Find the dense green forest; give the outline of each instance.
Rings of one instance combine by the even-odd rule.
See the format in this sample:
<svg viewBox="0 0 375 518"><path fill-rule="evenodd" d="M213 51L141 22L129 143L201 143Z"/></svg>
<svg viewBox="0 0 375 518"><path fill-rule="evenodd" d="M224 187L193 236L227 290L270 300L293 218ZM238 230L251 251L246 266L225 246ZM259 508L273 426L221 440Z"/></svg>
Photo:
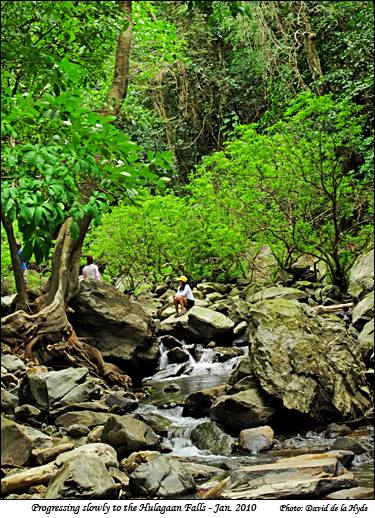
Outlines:
<svg viewBox="0 0 375 518"><path fill-rule="evenodd" d="M121 277L129 287L138 289L183 273L196 282L202 279L229 281L251 275L254 259L265 244L269 246L279 270L287 269L305 253L325 265L329 278L345 292L348 269L361 252L373 244L373 1L135 1L131 2L95 1L5 1L1 4L2 28L2 294L18 291L18 308L28 309L28 298L18 260L16 242L22 242L24 258L30 266L29 287L38 287L49 277L49 283L32 312L48 310L49 319L77 290L81 253L92 253L104 270L104 278L110 283ZM29 317L22 316L16 327L32 325Z"/></svg>

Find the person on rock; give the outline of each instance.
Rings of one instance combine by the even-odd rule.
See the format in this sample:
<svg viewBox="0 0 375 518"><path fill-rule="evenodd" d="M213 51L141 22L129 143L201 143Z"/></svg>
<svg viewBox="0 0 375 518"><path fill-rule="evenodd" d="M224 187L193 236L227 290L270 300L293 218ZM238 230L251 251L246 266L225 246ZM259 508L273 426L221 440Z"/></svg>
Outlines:
<svg viewBox="0 0 375 518"><path fill-rule="evenodd" d="M184 276L182 276L177 279L179 284L179 286L173 299L176 312L176 317L186 313L187 310L192 308L195 304L195 300L192 291L190 287L187 283L187 278ZM179 306L181 306L181 313L179 313Z"/></svg>
<svg viewBox="0 0 375 518"><path fill-rule="evenodd" d="M82 274L83 279L91 279L100 280L100 275L98 267L93 261L93 256L91 255L87 255L86 258L87 264L83 267Z"/></svg>

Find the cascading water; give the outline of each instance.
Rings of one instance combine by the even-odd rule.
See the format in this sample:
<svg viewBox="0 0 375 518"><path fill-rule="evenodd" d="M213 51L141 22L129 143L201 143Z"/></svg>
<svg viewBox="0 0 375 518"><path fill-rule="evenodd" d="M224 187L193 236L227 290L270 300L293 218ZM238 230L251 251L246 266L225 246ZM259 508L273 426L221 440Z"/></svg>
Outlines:
<svg viewBox="0 0 375 518"><path fill-rule="evenodd" d="M191 393L200 390L223 384L227 382L233 369L240 360L241 356L235 357L223 363L216 361L216 354L214 350L205 348L201 345L193 345L187 346L184 342L180 342L180 348L187 356L187 360L183 363L170 363L168 355L169 351L160 340L159 347L160 353L159 370L154 376L144 379L144 383L148 384L157 389L161 393L166 382L174 382L180 386L181 394L186 396ZM194 349L194 355L198 358L196 361L190 351Z"/></svg>
<svg viewBox="0 0 375 518"><path fill-rule="evenodd" d="M169 350L160 340L159 347L160 353L159 370L155 375L143 381L155 389L159 395L158 402L162 401L161 397L168 399L168 395L163 392L164 387L172 382L179 385L181 395L186 396L193 392L222 384L227 382L233 369L240 360L241 356L236 357L221 363L216 360L215 350L205 348L201 345L188 346L182 341L179 346L187 356L187 360L183 364L170 363L168 355ZM183 406L177 406L170 408L162 408L147 404L142 407L142 413L156 413L169 419L172 423L169 429L169 434L164 444L171 449L171 454L186 457L216 457L208 452L203 452L193 445L190 439L191 432L198 424L209 421L208 417L198 419L182 416ZM191 350L194 350L195 360L192 354Z"/></svg>
<svg viewBox="0 0 375 518"><path fill-rule="evenodd" d="M151 405L143 406L143 414L152 413L157 413L161 416L170 420L171 424L168 430L168 436L164 441L165 446L171 449L171 454L183 457L198 457L202 455L202 452L192 444L190 437L192 430L198 425L209 420L208 418L203 418L197 419L190 417L186 417L182 416L183 407L179 406L167 409L159 409Z"/></svg>
<svg viewBox="0 0 375 518"><path fill-rule="evenodd" d="M227 383L232 371L243 356L236 357L221 363L217 359L217 355L214 349L205 348L201 345L187 345L181 341L179 346L187 356L187 360L183 363L170 363L168 355L169 350L160 341L160 352L159 371L153 376L144 380L145 384L150 385L157 394L157 405L147 403L142 405L142 414L152 413L168 418L171 422L168 432L168 437L164 439L165 446L171 450L170 455L203 461L208 464L214 463L223 458L206 451L199 450L191 441L190 436L193 429L201 423L209 421L208 417L198 419L182 416L184 397L194 392ZM323 433L309 432L302 435L298 434L280 442L276 440L272 450L260 453L256 450L247 454L235 453L237 463L246 465L267 462L274 462L277 458L330 450L334 441L325 437ZM372 458L370 453L355 456L353 463L353 469L359 481L371 486L373 481ZM172 383L179 385L180 404L171 405L171 394L165 393L163 388ZM243 347L244 354L247 354L247 347Z"/></svg>

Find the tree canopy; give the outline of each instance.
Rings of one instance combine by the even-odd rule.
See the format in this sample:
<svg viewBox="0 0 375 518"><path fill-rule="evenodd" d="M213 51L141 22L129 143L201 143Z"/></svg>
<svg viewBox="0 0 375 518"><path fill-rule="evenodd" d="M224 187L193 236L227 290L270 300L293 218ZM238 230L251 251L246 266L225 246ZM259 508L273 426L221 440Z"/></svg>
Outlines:
<svg viewBox="0 0 375 518"><path fill-rule="evenodd" d="M372 242L373 107L373 3L368 1L164 2L3 1L2 5L2 221L12 252L2 258L2 272L18 268L13 241L22 240L24 260L51 271L60 229L68 224L70 236L107 264L108 281L125 274L133 287L145 281L165 279L184 270L196 279L246 276L251 269L254 250L267 243L281 268L286 268L305 252L324 262L333 281L345 289L347 271L355 257ZM121 76L122 95L115 89ZM125 61L120 60L121 44Z"/></svg>

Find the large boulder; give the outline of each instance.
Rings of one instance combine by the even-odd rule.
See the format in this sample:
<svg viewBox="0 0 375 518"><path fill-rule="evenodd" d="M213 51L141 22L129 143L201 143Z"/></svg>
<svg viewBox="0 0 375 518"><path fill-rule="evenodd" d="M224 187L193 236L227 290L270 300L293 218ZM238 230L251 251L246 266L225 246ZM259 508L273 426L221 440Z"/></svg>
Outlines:
<svg viewBox="0 0 375 518"><path fill-rule="evenodd" d="M203 307L195 306L180 317L171 316L163 321L160 325L160 331L165 334L168 334L189 340L203 342L207 343L211 340L231 336L235 323L223 314Z"/></svg>
<svg viewBox="0 0 375 518"><path fill-rule="evenodd" d="M169 499L193 493L195 490L194 480L189 472L182 463L176 460L160 456L160 457L142 464L131 473L129 480L129 491L131 495L147 498L155 498Z"/></svg>
<svg viewBox="0 0 375 518"><path fill-rule="evenodd" d="M1 464L3 465L7 464L15 466L21 466L26 465L29 460L31 453L34 448L42 448L52 446L52 440L45 434L28 426L18 424L4 417L1 417Z"/></svg>
<svg viewBox="0 0 375 518"><path fill-rule="evenodd" d="M350 271L349 286L348 291L355 299L360 299L374 289L374 248L367 253L360 256L356 261Z"/></svg>
<svg viewBox="0 0 375 518"><path fill-rule="evenodd" d="M133 452L141 450L149 450L158 449L160 442L160 437L156 435L150 426L143 422L130 416L111 416L105 424L101 437L102 442L109 444L115 448L121 458Z"/></svg>
<svg viewBox="0 0 375 518"><path fill-rule="evenodd" d="M128 297L113 287L103 282L91 280L85 280L80 282L80 290L77 296L70 303L74 313L71 318L75 325L75 329L80 336L85 336L88 343L98 348L106 360L121 364L125 362L136 371L140 367L145 373L145 368L153 368L159 355L159 351L155 336L155 325L153 320L143 309L141 305L128 299Z"/></svg>
<svg viewBox="0 0 375 518"><path fill-rule="evenodd" d="M89 372L86 367L76 368L72 367L58 371L31 373L27 374L23 379L20 387L19 394L20 404L29 403L44 411L48 412L58 404L81 383L84 381ZM79 399L72 397L69 401L78 402Z"/></svg>
<svg viewBox="0 0 375 518"><path fill-rule="evenodd" d="M319 422L356 418L362 416L371 406L366 385L365 366L361 358L361 345L347 332L344 321L334 315L318 315L312 308L293 300L281 299L265 300L256 305L250 314L249 337L250 346L249 350L251 367L261 386L268 394L282 401L285 408L298 412Z"/></svg>
<svg viewBox="0 0 375 518"><path fill-rule="evenodd" d="M66 462L71 459L76 457L79 458L83 458L87 456L94 456L100 458L103 462L107 468L110 467L118 467L117 454L115 449L109 445L104 443L90 443L92 444L87 444L77 447L72 450L63 452L58 455L55 460L56 465L60 467Z"/></svg>
<svg viewBox="0 0 375 518"><path fill-rule="evenodd" d="M244 429L258 426L269 423L275 411L272 405L270 405L266 398L261 394L257 388L253 388L230 395L225 395L220 397L215 401L210 410L210 415L212 419L222 424L224 428L230 432L237 433Z"/></svg>
<svg viewBox="0 0 375 518"><path fill-rule="evenodd" d="M51 481L46 492L45 498L50 500L59 499L117 499L117 488L102 459L96 455L88 454L73 457L67 460Z"/></svg>
<svg viewBox="0 0 375 518"><path fill-rule="evenodd" d="M56 427L62 427L66 429L73 425L80 425L85 426L89 428L95 428L93 427L104 425L109 418L112 417L110 413L87 410L80 411L71 411L65 412L61 415L56 418L55 423Z"/></svg>

